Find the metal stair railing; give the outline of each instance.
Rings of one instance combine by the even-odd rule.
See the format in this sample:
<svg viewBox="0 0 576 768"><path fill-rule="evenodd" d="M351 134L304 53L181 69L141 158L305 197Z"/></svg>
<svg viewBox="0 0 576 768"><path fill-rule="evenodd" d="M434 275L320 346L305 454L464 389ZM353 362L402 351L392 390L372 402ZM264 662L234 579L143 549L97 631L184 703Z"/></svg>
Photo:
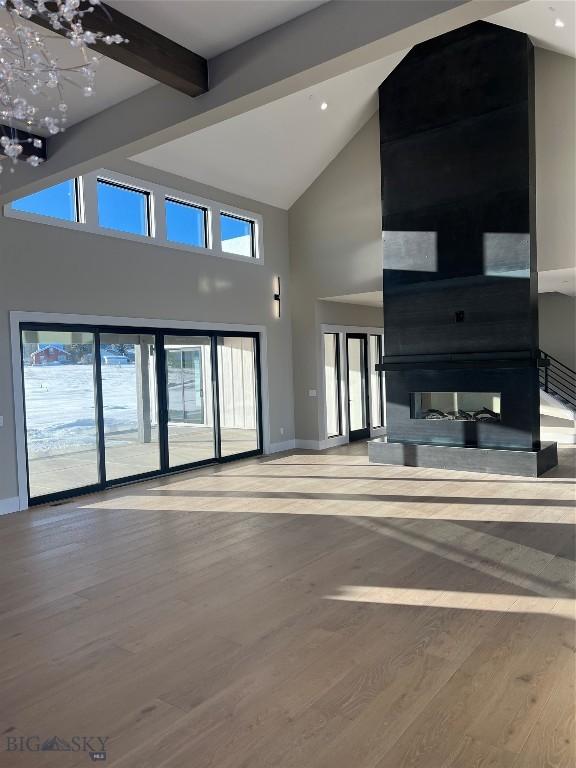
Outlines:
<svg viewBox="0 0 576 768"><path fill-rule="evenodd" d="M542 363L539 369L540 381L540 387L543 391L552 395L569 405L572 409L576 409L576 372L560 361L542 350L539 350L539 355Z"/></svg>

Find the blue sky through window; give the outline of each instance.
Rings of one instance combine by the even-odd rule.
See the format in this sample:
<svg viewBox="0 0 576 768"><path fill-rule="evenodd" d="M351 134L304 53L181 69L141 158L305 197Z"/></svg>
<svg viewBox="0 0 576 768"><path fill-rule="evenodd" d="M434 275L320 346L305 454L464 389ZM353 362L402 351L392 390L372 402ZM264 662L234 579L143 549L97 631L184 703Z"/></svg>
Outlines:
<svg viewBox="0 0 576 768"><path fill-rule="evenodd" d="M98 217L100 226L138 235L149 235L148 220L148 197L146 193L109 183L98 179Z"/></svg>
<svg viewBox="0 0 576 768"><path fill-rule="evenodd" d="M68 221L77 221L75 180L71 179L28 196L15 200L12 204L12 209L17 211L52 217Z"/></svg>
<svg viewBox="0 0 576 768"><path fill-rule="evenodd" d="M231 216L221 213L221 227L222 247L223 251L249 257L253 256L253 222Z"/></svg>
<svg viewBox="0 0 576 768"><path fill-rule="evenodd" d="M200 247L206 247L205 214L204 209L169 199L166 199L165 203L166 207L166 236L169 241Z"/></svg>
<svg viewBox="0 0 576 768"><path fill-rule="evenodd" d="M249 258L256 258L256 229L254 220L222 211L215 202L208 209L196 203L171 198L167 189L164 196L158 196L165 201L165 235L164 242L199 248L213 247L216 251L233 254ZM97 223L93 220L92 207L88 207L86 223L92 232L95 225L107 229L148 237L155 231L151 216L154 210L150 205L150 195L148 191L103 177L96 180L97 207ZM83 186L77 187L77 179L71 179L15 201L10 206L14 211L78 223L82 201L78 194L82 195ZM220 225L221 243L209 244L208 225L210 212L219 217ZM164 221L160 228L164 235Z"/></svg>

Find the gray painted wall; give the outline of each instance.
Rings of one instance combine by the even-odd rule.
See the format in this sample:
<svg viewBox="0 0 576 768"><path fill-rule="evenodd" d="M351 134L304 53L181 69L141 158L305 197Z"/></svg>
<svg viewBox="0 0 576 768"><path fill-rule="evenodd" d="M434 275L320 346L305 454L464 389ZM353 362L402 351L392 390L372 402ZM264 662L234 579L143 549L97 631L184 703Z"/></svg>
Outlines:
<svg viewBox="0 0 576 768"><path fill-rule="evenodd" d="M539 294L539 318L540 348L547 353L555 357L573 370L576 370L576 298L558 293Z"/></svg>
<svg viewBox="0 0 576 768"><path fill-rule="evenodd" d="M536 47L535 54L536 128L537 254L539 271L576 267L576 59Z"/></svg>
<svg viewBox="0 0 576 768"><path fill-rule="evenodd" d="M290 245L293 294L298 297L297 311L293 313L294 384L296 433L299 439L319 440L321 433L319 421L319 399L309 397L309 390L319 390L317 343L321 323L382 327L382 313L380 309L342 303L318 301L323 298L381 290L381 224L379 152L379 130L377 116L368 122L290 209Z"/></svg>
<svg viewBox="0 0 576 768"><path fill-rule="evenodd" d="M318 304L318 320L320 324L367 327L377 328L382 327L382 308L342 302L332 302L321 300Z"/></svg>
<svg viewBox="0 0 576 768"><path fill-rule="evenodd" d="M4 418L4 427L0 429L0 500L17 496L14 420L9 335L9 311L16 310L103 315L171 320L265 325L267 330L270 421L270 442L276 443L294 439L293 410L288 233L287 212L127 162L116 166L114 170L259 213L264 217L264 264L260 265L137 243L122 239L0 217L0 413ZM272 290L274 274L282 277L283 309L281 320L273 316Z"/></svg>

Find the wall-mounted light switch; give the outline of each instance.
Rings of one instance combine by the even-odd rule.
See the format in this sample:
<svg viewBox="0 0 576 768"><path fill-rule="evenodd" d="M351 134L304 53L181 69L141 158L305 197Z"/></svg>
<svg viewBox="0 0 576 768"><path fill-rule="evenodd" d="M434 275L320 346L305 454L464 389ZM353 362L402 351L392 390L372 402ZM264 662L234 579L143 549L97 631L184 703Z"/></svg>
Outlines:
<svg viewBox="0 0 576 768"><path fill-rule="evenodd" d="M309 397L315 397L317 396L317 392L315 389L311 389L307 391L309 392L308 393Z"/></svg>

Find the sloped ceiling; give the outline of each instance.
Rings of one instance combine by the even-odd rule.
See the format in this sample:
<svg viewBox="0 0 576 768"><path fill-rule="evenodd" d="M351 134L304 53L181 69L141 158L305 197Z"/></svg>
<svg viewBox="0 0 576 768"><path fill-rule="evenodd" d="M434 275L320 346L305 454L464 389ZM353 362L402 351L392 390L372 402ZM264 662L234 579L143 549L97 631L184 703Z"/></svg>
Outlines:
<svg viewBox="0 0 576 768"><path fill-rule="evenodd" d="M232 119L132 157L135 161L263 202L288 209L310 185L374 113L377 107L377 88L405 55L404 51L367 66L359 68L315 87L276 101ZM320 106L325 101L328 107L323 111Z"/></svg>
<svg viewBox="0 0 576 768"><path fill-rule="evenodd" d="M488 21L528 34L535 45L576 58L576 0L529 0L529 1L489 17ZM555 26L558 19L564 26Z"/></svg>
<svg viewBox="0 0 576 768"><path fill-rule="evenodd" d="M270 103L242 115L132 157L138 162L285 209L290 208L377 109L376 89L405 55L404 51L367 66L356 69L313 88ZM573 0L556 0L552 6L542 0L531 0L486 20L529 34L536 44L569 55L576 55L576 38ZM324 112L319 107L324 100L328 106ZM556 19L560 19L564 26L556 26Z"/></svg>

